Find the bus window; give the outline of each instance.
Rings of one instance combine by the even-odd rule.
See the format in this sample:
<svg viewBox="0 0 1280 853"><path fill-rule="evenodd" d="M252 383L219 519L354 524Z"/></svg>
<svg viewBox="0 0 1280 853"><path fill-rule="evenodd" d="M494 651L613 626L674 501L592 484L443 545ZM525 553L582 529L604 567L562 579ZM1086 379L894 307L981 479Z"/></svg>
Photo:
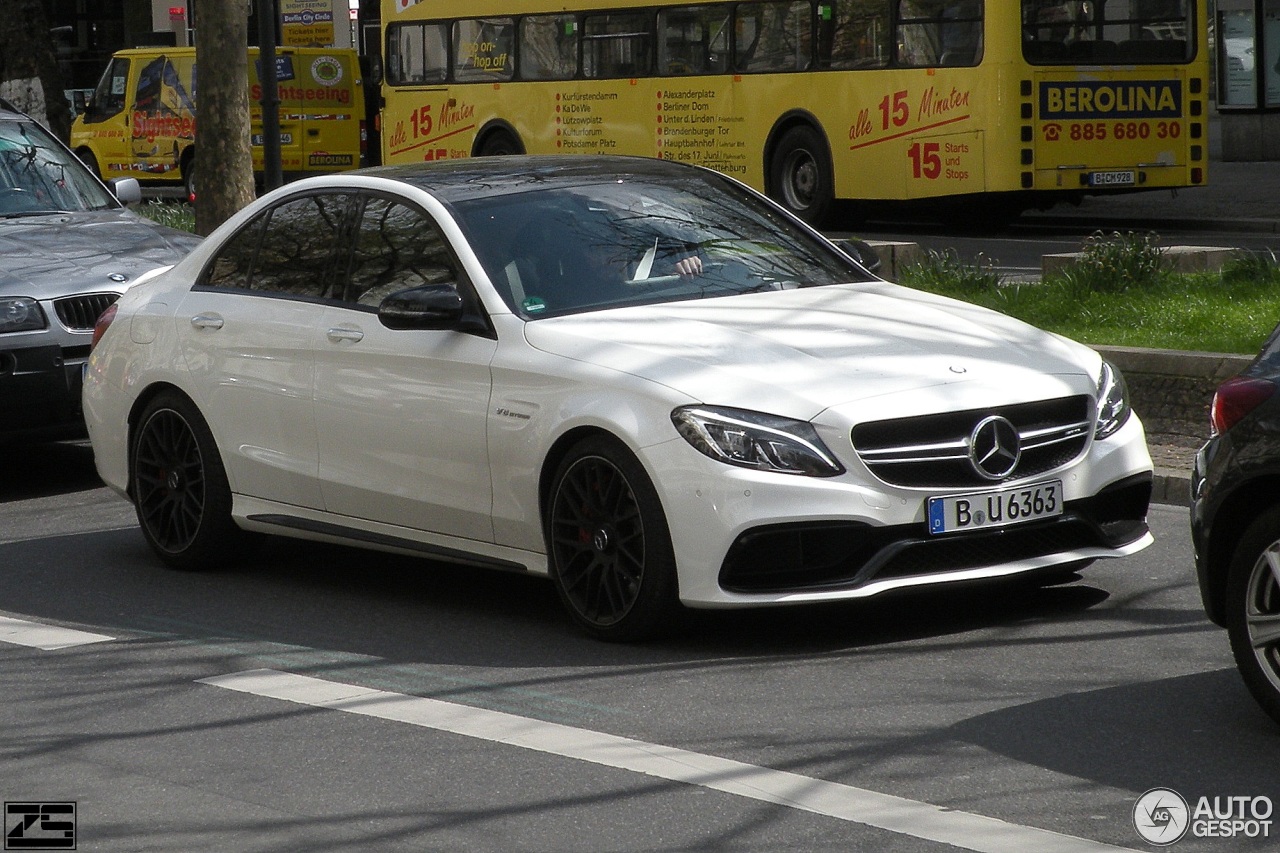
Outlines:
<svg viewBox="0 0 1280 853"><path fill-rule="evenodd" d="M736 41L734 66L736 70L747 72L762 72L804 71L810 67L812 43L812 11L809 2L744 3L737 7L734 21Z"/></svg>
<svg viewBox="0 0 1280 853"><path fill-rule="evenodd" d="M509 18L462 20L455 22L453 30L454 79L460 82L489 81L504 81L512 79L514 72L512 49L515 29L513 20Z"/></svg>
<svg viewBox="0 0 1280 853"><path fill-rule="evenodd" d="M1141 3L1136 0L1113 0L1105 4L1090 0L1022 0L1023 48L1026 59L1032 63L1113 64L1152 64L1190 61L1194 55L1194 44L1185 36L1193 27L1193 13L1188 0L1164 0L1152 3Z"/></svg>
<svg viewBox="0 0 1280 853"><path fill-rule="evenodd" d="M529 80L564 80L573 78L577 70L577 19L572 15L548 15L544 16L528 16L521 19L519 27L519 68L521 78Z"/></svg>
<svg viewBox="0 0 1280 853"><path fill-rule="evenodd" d="M971 66L979 63L982 51L982 24L983 10L981 0L902 0L899 6L897 37L898 64L908 66Z"/></svg>
<svg viewBox="0 0 1280 853"><path fill-rule="evenodd" d="M650 16L644 13L591 14L584 18L583 35L583 74L589 78L626 78L650 75L650 51L651 29Z"/></svg>
<svg viewBox="0 0 1280 853"><path fill-rule="evenodd" d="M397 24L388 28L388 54L386 66L387 81L392 85L431 84L444 82L448 71L447 29L445 24Z"/></svg>
<svg viewBox="0 0 1280 853"><path fill-rule="evenodd" d="M890 48L889 5L881 0L832 0L818 5L817 67L831 69L865 68L882 67L888 64L891 55Z"/></svg>
<svg viewBox="0 0 1280 853"><path fill-rule="evenodd" d="M658 52L659 73L671 75L697 75L722 73L727 70L728 54L729 13L727 5L663 10L658 17Z"/></svg>

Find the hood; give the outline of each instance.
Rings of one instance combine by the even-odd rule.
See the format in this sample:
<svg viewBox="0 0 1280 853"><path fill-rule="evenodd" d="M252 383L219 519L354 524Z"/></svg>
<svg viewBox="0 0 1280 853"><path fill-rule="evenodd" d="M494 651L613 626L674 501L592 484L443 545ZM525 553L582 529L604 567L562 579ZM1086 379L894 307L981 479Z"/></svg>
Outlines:
<svg viewBox="0 0 1280 853"><path fill-rule="evenodd" d="M0 294L27 296L42 299L95 291L120 291L145 271L174 263L200 243L200 237L159 225L127 210L122 210L54 214L0 219ZM113 276L124 276L124 280L111 280Z"/></svg>
<svg viewBox="0 0 1280 853"><path fill-rule="evenodd" d="M882 282L876 282L632 307L528 322L525 335L532 347L564 357L598 364L664 384L697 402L756 409L809 421L828 408L880 398L885 416L913 415L912 407L964 407L1093 392L1101 358L1086 347L987 309ZM927 388L938 389L930 394L908 393Z"/></svg>

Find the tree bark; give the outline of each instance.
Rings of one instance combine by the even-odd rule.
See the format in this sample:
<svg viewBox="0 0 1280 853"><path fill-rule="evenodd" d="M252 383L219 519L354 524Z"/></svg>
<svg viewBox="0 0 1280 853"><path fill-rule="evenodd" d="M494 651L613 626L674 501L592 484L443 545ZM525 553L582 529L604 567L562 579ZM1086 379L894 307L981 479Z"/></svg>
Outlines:
<svg viewBox="0 0 1280 853"><path fill-rule="evenodd" d="M69 141L71 111L65 95L61 72L57 64L55 43L49 27L41 0L0 0L0 95L47 127L64 142Z"/></svg>
<svg viewBox="0 0 1280 853"><path fill-rule="evenodd" d="M195 29L197 105L195 152L196 233L206 235L254 199L254 180L250 136L247 58L247 17L243 0L201 0Z"/></svg>

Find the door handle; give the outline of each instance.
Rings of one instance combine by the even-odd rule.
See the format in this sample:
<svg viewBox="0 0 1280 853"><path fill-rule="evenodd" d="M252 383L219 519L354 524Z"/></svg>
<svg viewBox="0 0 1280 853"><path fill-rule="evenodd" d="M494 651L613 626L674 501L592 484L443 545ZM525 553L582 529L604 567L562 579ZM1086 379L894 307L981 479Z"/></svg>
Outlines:
<svg viewBox="0 0 1280 853"><path fill-rule="evenodd" d="M357 328L345 326L330 328L327 332L327 336L330 341L335 344L348 343L355 343L361 341L364 335L363 331Z"/></svg>
<svg viewBox="0 0 1280 853"><path fill-rule="evenodd" d="M224 324L223 318L215 314L199 314L191 317L191 324L195 329L202 330L214 330L221 329Z"/></svg>

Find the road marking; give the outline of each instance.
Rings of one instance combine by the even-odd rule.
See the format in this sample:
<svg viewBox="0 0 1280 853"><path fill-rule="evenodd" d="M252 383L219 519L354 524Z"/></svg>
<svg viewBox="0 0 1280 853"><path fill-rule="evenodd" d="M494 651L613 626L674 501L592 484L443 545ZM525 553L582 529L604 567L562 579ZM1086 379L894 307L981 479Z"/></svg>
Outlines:
<svg viewBox="0 0 1280 853"><path fill-rule="evenodd" d="M0 641L49 651L93 643L115 640L114 637L7 617L0 616Z"/></svg>
<svg viewBox="0 0 1280 853"><path fill-rule="evenodd" d="M496 711L335 682L269 669L259 669L200 679L201 683L249 694L404 723L584 761L702 787L984 853L1098 853L1128 849L810 777L627 738Z"/></svg>

